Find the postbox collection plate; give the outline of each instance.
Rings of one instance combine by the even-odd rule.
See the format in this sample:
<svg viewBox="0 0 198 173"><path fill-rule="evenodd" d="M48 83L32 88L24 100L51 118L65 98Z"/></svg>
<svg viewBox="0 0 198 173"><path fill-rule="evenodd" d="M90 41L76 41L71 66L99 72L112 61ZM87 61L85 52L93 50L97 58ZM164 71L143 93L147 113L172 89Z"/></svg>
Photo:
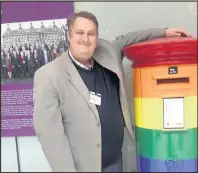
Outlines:
<svg viewBox="0 0 198 173"><path fill-rule="evenodd" d="M164 129L183 129L184 127L184 98L164 98L163 100L164 110L164 114L163 112L164 118Z"/></svg>

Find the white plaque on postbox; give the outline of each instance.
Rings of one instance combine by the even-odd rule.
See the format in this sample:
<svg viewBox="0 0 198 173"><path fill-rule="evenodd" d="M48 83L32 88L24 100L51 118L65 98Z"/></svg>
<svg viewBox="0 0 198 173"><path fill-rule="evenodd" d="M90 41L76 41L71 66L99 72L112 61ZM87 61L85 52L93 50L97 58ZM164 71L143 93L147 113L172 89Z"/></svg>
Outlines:
<svg viewBox="0 0 198 173"><path fill-rule="evenodd" d="M165 98L164 100L163 98L164 110L164 129L180 129L184 128L184 98Z"/></svg>

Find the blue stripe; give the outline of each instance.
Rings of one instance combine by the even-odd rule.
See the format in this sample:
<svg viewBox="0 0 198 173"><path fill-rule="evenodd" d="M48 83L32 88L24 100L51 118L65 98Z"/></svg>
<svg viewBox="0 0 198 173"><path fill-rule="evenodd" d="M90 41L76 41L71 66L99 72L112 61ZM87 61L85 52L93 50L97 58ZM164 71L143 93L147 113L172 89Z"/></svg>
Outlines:
<svg viewBox="0 0 198 173"><path fill-rule="evenodd" d="M196 172L198 171L197 166L198 158L191 159L185 160L175 160L171 158L165 160L161 160L153 159L145 157L138 155L137 158L137 166L138 172L174 172Z"/></svg>

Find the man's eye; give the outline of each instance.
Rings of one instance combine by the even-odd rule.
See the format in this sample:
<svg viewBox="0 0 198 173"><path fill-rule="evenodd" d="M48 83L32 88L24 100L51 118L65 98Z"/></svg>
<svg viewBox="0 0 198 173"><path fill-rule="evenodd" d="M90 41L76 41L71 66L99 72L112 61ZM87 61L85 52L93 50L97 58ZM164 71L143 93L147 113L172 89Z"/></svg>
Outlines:
<svg viewBox="0 0 198 173"><path fill-rule="evenodd" d="M83 32L76 32L78 33L76 34L83 35Z"/></svg>
<svg viewBox="0 0 198 173"><path fill-rule="evenodd" d="M90 36L94 36L96 34L92 33L89 33Z"/></svg>

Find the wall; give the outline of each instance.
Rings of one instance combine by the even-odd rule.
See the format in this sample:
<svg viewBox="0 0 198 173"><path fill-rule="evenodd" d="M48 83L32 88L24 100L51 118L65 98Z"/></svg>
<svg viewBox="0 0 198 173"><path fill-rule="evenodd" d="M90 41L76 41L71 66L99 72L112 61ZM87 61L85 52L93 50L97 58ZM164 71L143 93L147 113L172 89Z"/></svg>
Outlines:
<svg viewBox="0 0 198 173"><path fill-rule="evenodd" d="M75 2L75 11L77 12L83 10L89 11L95 14L98 19L100 27L99 30L100 37L110 40L114 39L117 35L124 34L130 31L134 31L140 29L155 27L183 28L191 32L193 36L197 36L197 2ZM46 172L51 170L44 156L39 143L36 137L20 137L17 141L18 144L21 167L20 166L21 172ZM18 170L15 138L1 138L2 145L1 146L1 158L2 172L17 172ZM131 144L129 148L124 147L124 171L130 171L135 169L136 162L135 161L135 147ZM131 62L126 59L122 62L125 68L126 80L128 92L129 105L131 110L131 115L133 112L132 91L132 87ZM126 138L125 144L130 141Z"/></svg>

